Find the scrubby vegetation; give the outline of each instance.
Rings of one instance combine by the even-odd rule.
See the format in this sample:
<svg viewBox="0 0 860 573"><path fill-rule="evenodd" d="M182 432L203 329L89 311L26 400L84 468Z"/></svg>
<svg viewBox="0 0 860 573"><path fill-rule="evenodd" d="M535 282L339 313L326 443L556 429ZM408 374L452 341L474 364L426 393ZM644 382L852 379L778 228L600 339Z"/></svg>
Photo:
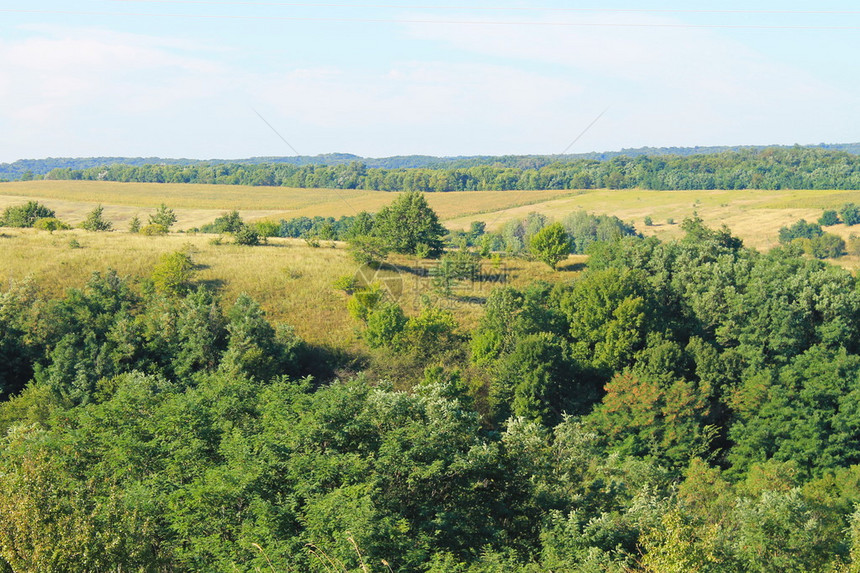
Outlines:
<svg viewBox="0 0 860 573"><path fill-rule="evenodd" d="M587 248L588 268L580 274L551 273L554 283L502 284L487 294L478 324L466 327L456 312L427 302L412 310L386 285L331 276L364 346L335 350L303 342L288 324L272 324L257 302L245 294L223 301L216 286L198 280L192 249L167 252L144 277L97 272L83 285L51 298L34 282L7 283L0 294L0 428L0 555L13 571L200 570L501 572L506 571L848 571L859 566L860 419L856 406L860 383L860 290L852 274L805 256L796 236L766 255L744 247L727 229L713 230L694 217L683 222L684 239L668 242L642 237L618 220L578 214L557 223L535 215L510 225L510 234L535 254L559 252L541 244ZM486 228L476 223L438 261L430 278L450 301L452 281L478 281ZM374 237L379 214L351 220L352 237ZM230 212L216 222L221 233L239 233L248 226ZM402 240L409 259L430 254L433 242ZM786 232L825 235L807 222ZM411 198L396 208L425 212Z"/></svg>

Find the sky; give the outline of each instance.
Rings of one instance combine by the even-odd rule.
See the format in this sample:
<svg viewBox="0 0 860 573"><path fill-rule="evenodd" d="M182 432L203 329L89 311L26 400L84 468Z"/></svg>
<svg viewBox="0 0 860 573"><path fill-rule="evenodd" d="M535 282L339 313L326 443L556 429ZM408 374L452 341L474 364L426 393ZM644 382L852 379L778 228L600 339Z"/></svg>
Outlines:
<svg viewBox="0 0 860 573"><path fill-rule="evenodd" d="M351 153L367 157L420 154L439 156L579 153L637 147L841 143L860 141L860 5L855 0L814 2L726 0L720 2L556 0L475 2L448 0L443 2L378 0L314 2L166 0L2 0L0 8L0 162L50 157L143 156L204 159Z"/></svg>

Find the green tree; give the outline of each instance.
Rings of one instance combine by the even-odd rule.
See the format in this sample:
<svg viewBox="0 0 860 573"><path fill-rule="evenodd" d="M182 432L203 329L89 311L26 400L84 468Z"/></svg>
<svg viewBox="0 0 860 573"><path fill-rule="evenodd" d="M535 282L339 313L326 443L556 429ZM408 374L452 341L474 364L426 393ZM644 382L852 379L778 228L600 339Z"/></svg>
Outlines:
<svg viewBox="0 0 860 573"><path fill-rule="evenodd" d="M95 232L110 231L112 228L112 223L103 217L104 208L100 205L99 205L91 211L85 220L81 223L80 227L88 231Z"/></svg>
<svg viewBox="0 0 860 573"><path fill-rule="evenodd" d="M818 220L818 224L822 226L830 226L838 224L841 222L837 212L834 210L825 210L822 215Z"/></svg>
<svg viewBox="0 0 860 573"><path fill-rule="evenodd" d="M136 214L129 222L129 233L139 233L141 230L141 222L138 216Z"/></svg>
<svg viewBox="0 0 860 573"><path fill-rule="evenodd" d="M149 225L159 225L168 231L176 223L177 219L174 211L162 203L158 208L155 214L149 216Z"/></svg>
<svg viewBox="0 0 860 573"><path fill-rule="evenodd" d="M850 226L860 224L860 207L859 207L853 203L847 203L839 210L839 215L843 223Z"/></svg>
<svg viewBox="0 0 860 573"><path fill-rule="evenodd" d="M531 238L530 247L532 253L535 257L549 265L552 270L556 268L557 264L568 257L572 250L571 240L564 227L561 223L554 223L541 230Z"/></svg>
<svg viewBox="0 0 860 573"><path fill-rule="evenodd" d="M805 220L801 219L789 227L780 227L778 234L780 244L787 244L796 239L813 239L822 235L823 231L819 225L815 223L807 223Z"/></svg>
<svg viewBox="0 0 860 573"><path fill-rule="evenodd" d="M376 214L373 234L385 241L393 252L412 255L425 254L433 259L439 257L443 251L443 238L446 231L439 222L437 214L429 207L423 194L419 192L410 192L402 195L390 205L383 208Z"/></svg>
<svg viewBox="0 0 860 573"><path fill-rule="evenodd" d="M186 253L181 251L171 253L162 255L152 271L151 278L156 288L160 291L167 293L179 294L185 291L190 285L191 278L193 274L194 264L190 256Z"/></svg>

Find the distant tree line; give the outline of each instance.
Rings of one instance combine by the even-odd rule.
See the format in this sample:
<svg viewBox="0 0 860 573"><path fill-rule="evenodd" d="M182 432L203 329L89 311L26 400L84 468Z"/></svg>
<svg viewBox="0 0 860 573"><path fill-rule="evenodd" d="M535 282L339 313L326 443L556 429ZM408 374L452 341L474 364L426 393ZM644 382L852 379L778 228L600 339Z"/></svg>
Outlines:
<svg viewBox="0 0 860 573"><path fill-rule="evenodd" d="M845 152L816 148L786 148L745 149L705 155L629 156L618 156L606 161L579 159L548 164L536 160L532 168L521 161L515 167L502 162L455 167L389 168L372 168L358 161L334 165L294 165L279 163L201 163L190 165L108 165L83 169L59 168L51 170L44 178L62 180L100 180L126 182L187 183L403 191L438 192L494 190L546 190L602 188L617 189L637 188L659 190L712 189L860 189L860 157Z"/></svg>

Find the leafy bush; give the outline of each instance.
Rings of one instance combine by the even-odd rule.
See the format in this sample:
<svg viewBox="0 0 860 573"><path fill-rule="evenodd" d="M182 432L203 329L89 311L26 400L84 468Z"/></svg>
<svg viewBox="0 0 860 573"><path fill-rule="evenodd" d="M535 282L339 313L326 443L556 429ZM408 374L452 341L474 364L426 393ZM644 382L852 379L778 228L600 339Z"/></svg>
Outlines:
<svg viewBox="0 0 860 573"><path fill-rule="evenodd" d="M860 224L860 207L859 207L853 203L847 203L839 210L839 215L843 223L849 226Z"/></svg>
<svg viewBox="0 0 860 573"><path fill-rule="evenodd" d="M177 294L184 292L190 286L190 282L193 272L194 264L190 256L184 252L178 251L176 252L162 255L158 262L153 269L151 278L156 289L162 292Z"/></svg>
<svg viewBox="0 0 860 573"><path fill-rule="evenodd" d="M158 208L155 214L149 216L149 226L156 225L164 226L165 232L169 232L170 228L174 225L177 220L175 213L172 209L169 209L163 202Z"/></svg>
<svg viewBox="0 0 860 573"><path fill-rule="evenodd" d="M838 214L835 210L825 210L822 215L818 220L818 224L822 226L832 226L840 223L841 221Z"/></svg>
<svg viewBox="0 0 860 573"><path fill-rule="evenodd" d="M24 228L33 227L35 223L38 219L55 217L55 212L36 201L30 201L24 205L18 206L11 206L5 209L0 220L0 226Z"/></svg>
<svg viewBox="0 0 860 573"><path fill-rule="evenodd" d="M251 226L243 225L239 230L234 233L234 242L239 245L248 246L258 246L261 242L260 236Z"/></svg>
<svg viewBox="0 0 860 573"><path fill-rule="evenodd" d="M797 239L813 239L822 235L823 231L819 225L815 223L807 223L805 220L801 219L789 227L781 227L778 232L778 239L781 244L788 244Z"/></svg>
<svg viewBox="0 0 860 573"><path fill-rule="evenodd" d="M245 225L240 216L238 211L234 210L215 219L213 223L204 225L200 228L200 232L205 233L219 234L228 233L236 233L242 229Z"/></svg>
<svg viewBox="0 0 860 573"><path fill-rule="evenodd" d="M158 224L150 224L145 226L140 229L140 233L146 236L154 236L165 235L168 233L168 229L164 225Z"/></svg>
<svg viewBox="0 0 860 573"><path fill-rule="evenodd" d="M54 217L45 217L37 220L34 225L34 228L51 232L59 230L67 230L71 229L71 226Z"/></svg>

